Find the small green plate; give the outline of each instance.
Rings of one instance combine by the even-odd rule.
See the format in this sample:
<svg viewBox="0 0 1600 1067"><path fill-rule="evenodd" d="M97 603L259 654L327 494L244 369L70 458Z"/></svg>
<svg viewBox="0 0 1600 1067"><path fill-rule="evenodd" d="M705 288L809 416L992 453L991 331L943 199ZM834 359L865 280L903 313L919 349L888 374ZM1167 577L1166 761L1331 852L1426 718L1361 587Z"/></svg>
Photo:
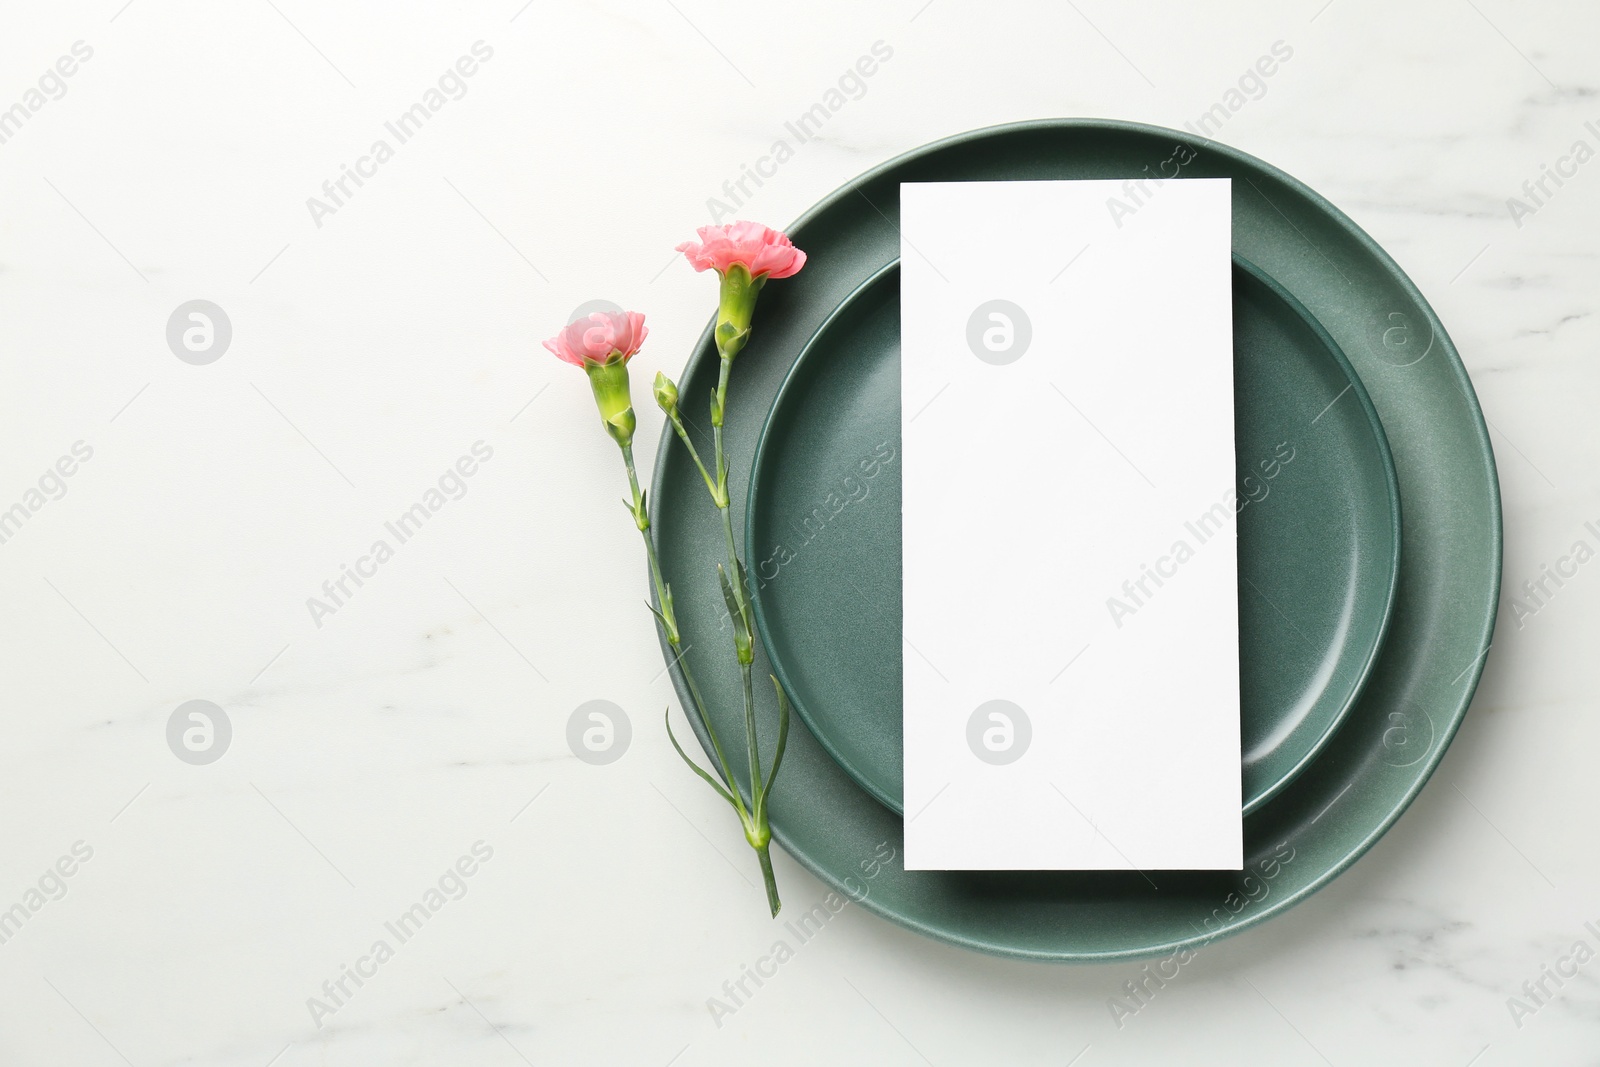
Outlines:
<svg viewBox="0 0 1600 1067"><path fill-rule="evenodd" d="M1233 272L1243 811L1255 811L1306 766L1355 702L1375 662L1391 612L1399 572L1400 503L1389 447L1366 391L1334 341L1293 297L1237 255ZM773 405L757 449L747 506L746 545L759 628L774 672L814 736L861 786L898 813L903 810L900 463L900 320L898 261L869 279L827 320L798 358Z"/></svg>
<svg viewBox="0 0 1600 1067"><path fill-rule="evenodd" d="M1394 261L1353 222L1298 180L1243 152L1181 131L1108 120L1048 120L975 131L923 147L879 166L826 197L787 230L809 258L803 272L763 289L751 339L735 365L724 429L733 486L744 486L766 416L798 355L846 297L899 256L898 187L908 181L1116 178L1149 196L1155 176L1232 178L1234 251L1253 261L1311 311L1355 367L1382 422L1392 452L1404 514L1402 564L1392 620L1367 686L1339 728L1310 764L1271 800L1245 819L1243 872L947 872L903 870L902 819L855 783L796 716L769 809L774 838L796 861L863 908L925 935L971 949L1019 958L1079 962L1148 957L1192 948L1281 914L1347 869L1381 837L1422 789L1463 720L1488 653L1499 597L1502 537L1499 489L1487 429L1459 356L1434 312ZM686 452L668 430L660 443L653 480L654 532L698 685L722 738L743 738L743 700L715 568L725 554L721 523ZM719 363L709 328L696 344L679 384L683 398L707 397L715 387ZM775 700L767 686L757 708L762 751L770 756L776 732ZM662 646L682 704L692 700L663 638ZM861 608L853 598L816 608L841 618ZM790 906L805 902L799 883L782 885ZM709 450L702 418L691 432Z"/></svg>

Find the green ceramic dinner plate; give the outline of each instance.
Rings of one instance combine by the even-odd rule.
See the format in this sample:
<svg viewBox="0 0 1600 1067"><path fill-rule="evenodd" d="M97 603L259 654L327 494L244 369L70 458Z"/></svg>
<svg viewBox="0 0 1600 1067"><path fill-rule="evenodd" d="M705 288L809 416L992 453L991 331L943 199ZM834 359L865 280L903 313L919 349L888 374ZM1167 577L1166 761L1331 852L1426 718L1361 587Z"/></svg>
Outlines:
<svg viewBox="0 0 1600 1067"><path fill-rule="evenodd" d="M1354 371L1332 340L1300 304L1251 264L1236 256L1233 287L1243 802L1245 814L1254 811L1305 767L1353 705L1373 666L1388 622L1399 572L1400 519L1397 481L1382 427ZM874 275L831 316L802 352L779 393L758 444L747 504L746 543L758 624L773 670L812 734L863 788L897 812L903 811L901 654L900 363L899 262Z"/></svg>
<svg viewBox="0 0 1600 1067"><path fill-rule="evenodd" d="M873 912L932 937L981 951L1039 960L1094 961L1157 955L1200 944L1277 915L1338 876L1380 837L1421 790L1466 712L1490 644L1500 581L1501 517L1493 457L1484 421L1460 359L1431 308L1396 264L1355 224L1299 181L1242 152L1174 130L1101 120L1051 120L975 131L919 149L874 169L823 200L787 231L810 258L800 275L765 287L749 345L737 359L725 425L733 485L746 485L764 420L801 352L846 299L899 255L898 191L901 181L1127 178L1130 195L1161 195L1150 175L1233 178L1234 248L1308 309L1354 366L1382 423L1392 453L1404 516L1400 574L1389 628L1365 687L1339 727L1298 775L1245 820L1245 868L1239 872L907 872L900 866L902 818L856 783L802 722L795 722L769 810L776 840L799 863ZM661 442L653 481L656 537L696 675L722 737L742 736L741 690L714 570L724 551L719 520L685 451L668 433ZM692 354L680 384L683 397L706 397L716 384L717 360L709 329ZM864 609L859 597L843 595L810 608L843 628ZM770 754L777 722L773 698L765 691L759 708L763 751ZM883 569L892 569L898 544L877 546ZM681 701L688 703L682 675L672 670Z"/></svg>

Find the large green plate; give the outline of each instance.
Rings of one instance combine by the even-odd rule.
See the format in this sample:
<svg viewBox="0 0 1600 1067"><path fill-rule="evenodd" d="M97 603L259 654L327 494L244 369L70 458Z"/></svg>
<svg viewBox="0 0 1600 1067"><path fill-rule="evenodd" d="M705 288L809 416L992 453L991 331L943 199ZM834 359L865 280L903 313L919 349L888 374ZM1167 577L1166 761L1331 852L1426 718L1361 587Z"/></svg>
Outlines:
<svg viewBox="0 0 1600 1067"><path fill-rule="evenodd" d="M1163 954L1245 928L1286 910L1346 869L1382 835L1420 791L1465 714L1488 650L1499 591L1502 523L1492 449L1469 379L1440 322L1407 277L1356 224L1297 180L1235 149L1162 128L1095 120L1055 120L981 130L924 147L877 168L824 199L788 231L811 258L801 275L765 287L751 343L738 358L725 430L734 485L745 485L762 422L790 368L822 323L856 288L899 255L898 188L901 181L1129 178L1130 195L1161 195L1149 176L1230 177L1233 181L1234 246L1308 307L1356 367L1383 422L1395 463L1405 517L1399 589L1387 637L1363 696L1317 759L1245 823L1244 872L906 872L900 867L902 819L859 787L798 722L770 805L775 838L797 861L868 909L930 936L982 951L1042 960L1105 960ZM697 472L675 439L663 435L654 478L658 544L699 680L723 737L741 736L740 692L714 575L723 551L720 528ZM683 397L706 397L716 384L716 358L709 331L701 339L680 382ZM763 693L763 746L770 753L776 712ZM851 612L851 602L818 606L818 611ZM680 673L672 671L681 699L688 700Z"/></svg>
<svg viewBox="0 0 1600 1067"><path fill-rule="evenodd" d="M1374 665L1390 615L1399 572L1400 508L1396 477L1381 425L1352 366L1305 308L1248 262L1234 257L1233 312L1243 811L1254 812L1307 765L1353 706ZM758 626L775 674L814 737L862 787L896 811L903 811L900 470L901 412L899 262L871 278L827 320L792 367L760 436L747 503L746 544Z"/></svg>

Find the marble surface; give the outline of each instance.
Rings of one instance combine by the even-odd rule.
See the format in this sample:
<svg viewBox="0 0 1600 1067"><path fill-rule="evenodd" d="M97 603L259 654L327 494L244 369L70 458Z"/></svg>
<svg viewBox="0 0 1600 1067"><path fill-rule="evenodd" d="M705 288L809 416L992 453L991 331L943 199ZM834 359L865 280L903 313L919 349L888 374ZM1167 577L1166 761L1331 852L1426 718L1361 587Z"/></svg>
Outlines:
<svg viewBox="0 0 1600 1067"><path fill-rule="evenodd" d="M1600 9L1574 2L984 3L950 0L762 5L703 0L316 5L299 0L99 0L6 6L0 109L22 104L0 146L1 510L23 507L0 547L5 744L0 747L0 910L22 906L0 948L0 1063L53 1065L770 1064L1591 1064L1600 1040L1600 914L1593 650L1600 570L1575 544L1600 547L1594 408L1600 389L1600 161ZM712 287L670 251L722 201L778 226L865 168L937 137L1006 120L1104 115L1182 127L1221 102L1228 115L1215 136L1286 168L1352 215L1410 271L1459 344L1492 425L1505 498L1507 600L1475 705L1439 772L1398 826L1349 872L1293 912L1209 949L1120 1027L1108 1006L1140 966L1044 967L971 956L847 907L731 1014L708 1009L775 941L748 854L720 803L676 762L658 723L672 696L645 611L616 452L598 432L583 378L537 348L582 303L605 298L649 313L652 332L635 379L678 369L713 305ZM609 765L574 758L566 724L591 699L624 708L632 741ZM227 350L203 366L175 356L168 320L190 300L213 301L232 323ZM767 161L791 122L840 91L816 135ZM196 699L223 709L232 736L206 739L175 712ZM786 900L807 909L824 888L779 854ZM433 489L445 498L404 540L386 531ZM434 90L439 106L399 137L387 129ZM840 81L878 43L890 53L867 79ZM1258 82L1247 73L1278 44L1292 54ZM1534 600L1523 591L1550 568L1570 576ZM640 460L651 462L659 417L644 414Z"/></svg>

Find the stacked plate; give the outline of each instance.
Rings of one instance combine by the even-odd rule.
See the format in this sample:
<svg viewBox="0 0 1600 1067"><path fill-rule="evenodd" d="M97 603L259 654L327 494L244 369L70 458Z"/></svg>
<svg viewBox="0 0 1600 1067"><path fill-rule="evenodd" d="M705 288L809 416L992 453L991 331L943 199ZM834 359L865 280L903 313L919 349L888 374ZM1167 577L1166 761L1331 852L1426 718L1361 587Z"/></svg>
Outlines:
<svg viewBox="0 0 1600 1067"><path fill-rule="evenodd" d="M827 198L788 230L810 259L801 275L764 290L755 336L737 363L725 435L736 486L748 475L745 548L769 670L783 682L798 713L770 812L775 837L801 864L867 908L933 937L992 953L1048 960L1104 960L1171 953L1266 920L1327 883L1381 837L1422 787L1466 713L1490 640L1499 589L1501 534L1498 488L1487 431L1460 359L1431 309L1391 259L1343 214L1300 183L1249 155L1175 131L1126 123L1064 119L991 128L937 143L888 162ZM906 872L900 862L903 819L901 749L901 639L898 188L901 181L1131 179L1130 195L1147 195L1177 159L1183 176L1232 178L1245 868L1240 872ZM725 553L720 528L685 453L664 438L654 480L660 553L707 702L722 737L742 735L741 696L720 599L704 579ZM716 384L716 355L708 331L683 376L684 396L706 396ZM770 753L775 714L767 708L763 749ZM1002 558L1000 566L1026 573L1027 558ZM1020 820L1055 819L1056 812L1017 811Z"/></svg>

